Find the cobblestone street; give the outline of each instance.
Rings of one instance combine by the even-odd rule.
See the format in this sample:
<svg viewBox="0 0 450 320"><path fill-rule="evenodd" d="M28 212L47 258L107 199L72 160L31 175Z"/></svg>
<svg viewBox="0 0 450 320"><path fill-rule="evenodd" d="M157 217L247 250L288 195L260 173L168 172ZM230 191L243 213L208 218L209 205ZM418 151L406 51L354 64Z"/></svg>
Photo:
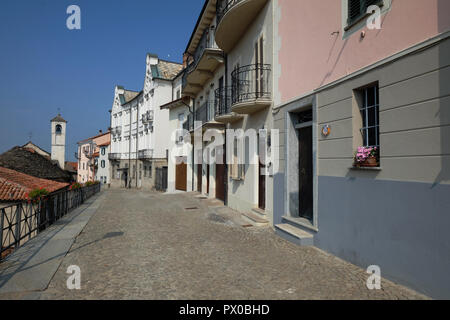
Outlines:
<svg viewBox="0 0 450 320"><path fill-rule="evenodd" d="M276 236L270 228L244 227L247 223L241 219L239 214L225 207L208 207L208 201L198 199L192 194L168 195L138 191L106 190L106 195L96 200L101 202L97 211L78 237L53 278L47 290L38 294L37 298L44 299L420 299L424 297L408 289L383 279L382 290L367 290L365 283L368 275L361 269L312 247L299 247ZM81 268L81 290L68 290L66 284L68 276L65 271L72 264Z"/></svg>

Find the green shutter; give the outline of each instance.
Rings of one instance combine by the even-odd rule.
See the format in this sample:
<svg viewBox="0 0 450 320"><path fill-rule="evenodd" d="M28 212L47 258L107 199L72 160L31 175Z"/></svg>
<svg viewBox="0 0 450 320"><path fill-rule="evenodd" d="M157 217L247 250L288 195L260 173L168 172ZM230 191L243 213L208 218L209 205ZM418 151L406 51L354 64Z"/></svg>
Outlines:
<svg viewBox="0 0 450 320"><path fill-rule="evenodd" d="M378 4L382 1L380 0L348 0L348 23L350 24L354 22L366 14L367 10L368 7L372 5Z"/></svg>

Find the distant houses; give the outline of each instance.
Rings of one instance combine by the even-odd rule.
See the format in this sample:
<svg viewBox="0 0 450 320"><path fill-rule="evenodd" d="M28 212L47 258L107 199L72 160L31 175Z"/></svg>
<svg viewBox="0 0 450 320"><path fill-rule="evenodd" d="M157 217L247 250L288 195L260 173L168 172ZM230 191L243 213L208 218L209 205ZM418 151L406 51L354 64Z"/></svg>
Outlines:
<svg viewBox="0 0 450 320"><path fill-rule="evenodd" d="M110 183L110 174L108 156L109 148L111 140L111 134L109 131L104 133L100 130L97 135L78 142L78 150L75 156L77 159L77 183L85 183L89 181L98 181L104 184Z"/></svg>

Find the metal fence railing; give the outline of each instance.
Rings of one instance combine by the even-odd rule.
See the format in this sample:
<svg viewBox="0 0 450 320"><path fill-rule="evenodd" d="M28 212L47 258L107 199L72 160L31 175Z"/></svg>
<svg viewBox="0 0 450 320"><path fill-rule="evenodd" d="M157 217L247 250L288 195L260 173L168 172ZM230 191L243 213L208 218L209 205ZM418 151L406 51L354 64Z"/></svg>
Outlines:
<svg viewBox="0 0 450 320"><path fill-rule="evenodd" d="M0 261L10 253L57 221L68 213L82 204L89 198L100 191L100 184L93 185L72 190L66 190L54 193L48 196L44 199L36 203L32 202L22 202L0 208Z"/></svg>

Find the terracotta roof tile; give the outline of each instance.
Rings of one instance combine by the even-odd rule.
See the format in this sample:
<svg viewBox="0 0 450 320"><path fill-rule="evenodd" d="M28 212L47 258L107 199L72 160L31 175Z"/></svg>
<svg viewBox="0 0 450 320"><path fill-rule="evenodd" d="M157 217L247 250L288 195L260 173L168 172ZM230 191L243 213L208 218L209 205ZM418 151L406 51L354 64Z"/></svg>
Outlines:
<svg viewBox="0 0 450 320"><path fill-rule="evenodd" d="M31 176L9 169L0 166L0 201L22 201L26 200L26 194L37 188L44 188L51 193L69 186L69 183L64 183L43 179L38 178Z"/></svg>
<svg viewBox="0 0 450 320"><path fill-rule="evenodd" d="M169 80L173 80L176 76L182 70L183 66L182 64L178 64L178 63L161 60L159 60L158 65L159 72L161 78Z"/></svg>

